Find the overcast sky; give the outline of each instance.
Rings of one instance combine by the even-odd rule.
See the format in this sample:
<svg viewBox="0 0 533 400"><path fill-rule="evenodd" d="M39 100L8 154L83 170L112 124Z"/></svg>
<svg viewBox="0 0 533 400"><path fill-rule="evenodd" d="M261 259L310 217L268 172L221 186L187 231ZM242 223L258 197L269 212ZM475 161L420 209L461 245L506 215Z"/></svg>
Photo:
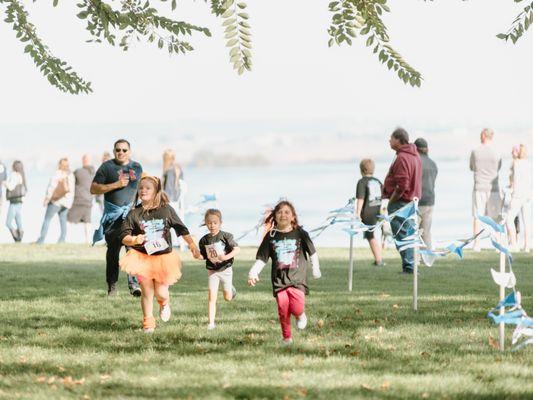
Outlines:
<svg viewBox="0 0 533 400"><path fill-rule="evenodd" d="M202 1L180 0L174 17L211 28L213 38L197 35L191 40L196 50L189 55L171 56L152 45L142 43L134 44L127 54L111 46L84 43L88 36L81 21L76 19L75 1L60 1L58 8L53 8L50 1L26 2L30 15L38 30L55 55L66 60L82 77L93 82L94 94L73 96L59 92L42 77L7 24L0 21L0 41L2 48L0 110L0 123L18 124L52 122L81 124L110 122L119 123L153 122L173 124L228 120L293 121L310 124L314 121L335 121L339 124L377 125L384 124L414 126L426 128L459 126L480 127L486 125L504 129L530 129L533 121L531 94L533 90L533 31L514 46L496 39L495 35L506 30L520 9L511 1L492 0L450 1L393 0L389 2L392 11L385 19L393 45L406 60L422 72L424 80L421 90L406 86L383 66L359 38L352 47L327 48L329 16L326 1L295 0L248 0L253 35L254 71L238 77L229 63L221 33L220 22L209 14L209 7Z"/></svg>

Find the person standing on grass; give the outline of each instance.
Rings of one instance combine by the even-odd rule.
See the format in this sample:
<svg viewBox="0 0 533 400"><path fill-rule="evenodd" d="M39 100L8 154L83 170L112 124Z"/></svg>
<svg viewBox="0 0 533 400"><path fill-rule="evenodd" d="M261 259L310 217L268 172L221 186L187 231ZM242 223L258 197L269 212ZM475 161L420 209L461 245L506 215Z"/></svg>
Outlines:
<svg viewBox="0 0 533 400"><path fill-rule="evenodd" d="M105 238L107 246L106 259L106 278L109 296L117 294L116 284L119 276L119 255L122 245L120 235L122 222L131 208L137 191L138 183L142 173L142 168L139 163L130 159L131 145L126 139L119 139L114 144L114 157L101 165L95 175L89 191L94 195L104 195L104 209L99 228L93 235L93 244ZM131 294L137 297L141 295L141 289L137 280L134 276L128 275L128 286Z"/></svg>
<svg viewBox="0 0 533 400"><path fill-rule="evenodd" d="M169 198L173 207L176 211L181 220L185 220L185 195L186 187L184 179L184 174L181 166L177 163L174 151L168 149L163 152L163 170L162 181L163 189ZM178 237L177 239L177 243L181 249L183 246Z"/></svg>
<svg viewBox="0 0 533 400"><path fill-rule="evenodd" d="M5 166L0 160L0 214L1 214L3 202L3 183L6 181L7 177L7 171Z"/></svg>
<svg viewBox="0 0 533 400"><path fill-rule="evenodd" d="M420 227L422 231L422 238L428 249L432 249L431 229L433 209L435 202L435 183L438 172L437 164L428 156L428 144L426 140L422 138L418 138L414 142L422 162L422 194L418 204L420 215Z"/></svg>
<svg viewBox="0 0 533 400"><path fill-rule="evenodd" d="M522 217L522 225L524 233L524 243L523 250L529 253L529 238L531 219L531 199L532 195L531 180L531 165L528 159L526 146L523 143L513 149L513 163L511 169L511 199L508 212L506 218L506 224L511 248L515 249L518 247L517 232L514 220L520 213Z"/></svg>
<svg viewBox="0 0 533 400"><path fill-rule="evenodd" d="M357 183L356 192L356 215L365 225L374 225L378 222L377 217L380 211L382 200L381 201L382 184L377 178L373 177L375 166L374 160L368 159L363 159L360 163L360 170L362 177ZM364 237L369 243L372 252L374 256L374 265L379 266L385 266L381 254L381 247L374 235L374 232L364 231Z"/></svg>
<svg viewBox="0 0 533 400"><path fill-rule="evenodd" d="M91 164L90 155L86 154L82 156L82 167L77 169L74 171L75 185L73 205L68 212L67 218L68 222L76 224L80 223L84 223L85 242L89 244L91 232L91 222L92 208L94 196L90 192L91 183L95 174L94 168Z"/></svg>
<svg viewBox="0 0 533 400"><path fill-rule="evenodd" d="M313 277L317 279L321 277L319 262L315 247L307 232L300 227L294 206L290 202L283 200L278 203L266 220L267 223L273 223L272 228L265 236L257 252L256 261L249 272L248 277L248 284L254 287L259 280L260 273L270 258L272 259L271 280L273 288L273 293L278 305L278 313L283 337L282 344L289 345L293 342L291 330L291 315L295 315L298 329L305 329L307 322L307 317L305 313L305 295L309 292L307 282L307 261L311 260Z"/></svg>
<svg viewBox="0 0 533 400"><path fill-rule="evenodd" d="M383 191L383 197L389 200L387 210L389 214L393 213L408 204L415 198L421 198L422 168L422 164L415 145L409 143L409 134L402 128L397 128L392 134L389 141L390 148L396 152L396 156L390 167L384 182ZM390 221L393 236L397 240L403 240L409 235L412 228L412 221L397 216ZM402 273L413 274L414 264L414 249L410 248L399 252L402 260Z"/></svg>
<svg viewBox="0 0 533 400"><path fill-rule="evenodd" d="M41 229L40 235L36 242L38 244L44 244L51 220L57 213L60 223L60 236L57 243L64 243L66 238L67 230L67 214L72 205L74 197L74 192L75 180L74 176L70 170L69 162L67 158L61 158L58 164L58 167L48 186L43 204L46 208L44 219Z"/></svg>
<svg viewBox="0 0 533 400"><path fill-rule="evenodd" d="M141 303L143 314L143 329L145 333L152 333L157 325L153 314L153 299L155 295L160 308L160 319L165 322L169 321L171 314L169 299L169 286L181 279L181 263L179 255L172 247L172 241L170 232L173 228L178 236L183 236L195 258L201 258L200 252L193 241L188 230L169 203L169 199L162 190L161 182L157 177L145 176L140 179L138 192L133 207L122 224L119 239L121 243L130 248L120 262L121 269L127 273L136 275L141 285L142 291Z"/></svg>
<svg viewBox="0 0 533 400"><path fill-rule="evenodd" d="M12 168L12 172L7 180L3 182L3 185L6 189L6 198L9 202L9 206L6 221L6 225L10 232L15 242L21 242L23 237L22 214L22 207L23 199L27 192L27 185L23 165L21 161L17 160L13 162ZM14 220L16 224L16 228L12 225Z"/></svg>
<svg viewBox="0 0 533 400"><path fill-rule="evenodd" d="M202 237L199 242L199 247L201 255L206 261L206 267L208 271L208 330L215 329L216 301L220 282L222 282L225 301L232 301L236 295L236 290L232 283L233 273L233 266L234 257L241 251L232 234L227 232L221 231L222 216L220 211L216 209L209 209L205 212L204 219L205 225L210 232Z"/></svg>
<svg viewBox="0 0 533 400"><path fill-rule="evenodd" d="M104 196L105 195L101 194L95 196L95 200L99 207L101 214L103 214L104 210ZM104 151L101 162L102 164L109 160L113 158L111 155L112 154L108 151Z"/></svg>
<svg viewBox="0 0 533 400"><path fill-rule="evenodd" d="M502 163L501 157L497 154L492 145L494 133L492 129L484 128L480 135L481 145L471 152L469 165L470 169L474 174L474 185L472 197L473 231L474 235L478 234L480 230L480 224L477 215L488 216L496 221L499 219L502 206L502 199L500 194L499 181L499 173ZM480 251L480 239L476 238L474 242L474 251Z"/></svg>

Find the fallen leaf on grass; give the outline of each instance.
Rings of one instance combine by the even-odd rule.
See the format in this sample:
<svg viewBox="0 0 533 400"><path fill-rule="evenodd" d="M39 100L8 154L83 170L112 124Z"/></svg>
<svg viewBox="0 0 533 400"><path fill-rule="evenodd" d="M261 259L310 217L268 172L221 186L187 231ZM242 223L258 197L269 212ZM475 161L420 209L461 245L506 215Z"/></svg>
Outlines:
<svg viewBox="0 0 533 400"><path fill-rule="evenodd" d="M360 351L357 350L352 352L349 354L355 357L357 357L361 354Z"/></svg>
<svg viewBox="0 0 533 400"><path fill-rule="evenodd" d="M227 389L231 387L231 385L227 382L225 382L222 386L223 389Z"/></svg>
<svg viewBox="0 0 533 400"><path fill-rule="evenodd" d="M39 377L35 380L39 383L43 383L46 382L46 377L42 376L40 377Z"/></svg>
<svg viewBox="0 0 533 400"><path fill-rule="evenodd" d="M48 333L44 332L41 331L36 334L39 336L46 336L47 334Z"/></svg>
<svg viewBox="0 0 533 400"><path fill-rule="evenodd" d="M393 304L392 307L394 309L398 309L401 307L397 304Z"/></svg>
<svg viewBox="0 0 533 400"><path fill-rule="evenodd" d="M426 358L429 357L430 357L430 353L429 353L425 351L424 351L420 353L421 356Z"/></svg>
<svg viewBox="0 0 533 400"><path fill-rule="evenodd" d="M363 389L369 391L373 391L373 390L370 386L366 384L362 384L361 387Z"/></svg>
<svg viewBox="0 0 533 400"><path fill-rule="evenodd" d="M379 297L381 298L379 299L384 299L390 297L390 294L385 293L381 293Z"/></svg>
<svg viewBox="0 0 533 400"><path fill-rule="evenodd" d="M382 390L387 390L389 389L391 385L390 382L386 381L380 386L381 391Z"/></svg>
<svg viewBox="0 0 533 400"><path fill-rule="evenodd" d="M491 336L493 335L489 335L488 340L490 347L492 347L494 349L499 350L500 348L498 341Z"/></svg>
<svg viewBox="0 0 533 400"><path fill-rule="evenodd" d="M355 309L355 313L356 315L360 315L362 314L362 310L358 308Z"/></svg>
<svg viewBox="0 0 533 400"><path fill-rule="evenodd" d="M384 331L384 327L382 326L380 326L378 330L379 333L383 333Z"/></svg>
<svg viewBox="0 0 533 400"><path fill-rule="evenodd" d="M24 363L23 364L27 362L27 358L24 356L20 356L19 359L20 363Z"/></svg>
<svg viewBox="0 0 533 400"><path fill-rule="evenodd" d="M306 397L308 392L307 388L302 387L298 389L298 394L302 397Z"/></svg>
<svg viewBox="0 0 533 400"><path fill-rule="evenodd" d="M380 324L381 321L378 319L374 319L373 322L375 324Z"/></svg>
<svg viewBox="0 0 533 400"><path fill-rule="evenodd" d="M317 326L320 328L322 328L324 325L324 321L321 319L320 318L317 322Z"/></svg>
<svg viewBox="0 0 533 400"><path fill-rule="evenodd" d="M425 392L424 393L423 392L421 396L424 400L425 399L429 398L429 393Z"/></svg>
<svg viewBox="0 0 533 400"><path fill-rule="evenodd" d="M50 377L47 381L48 384L50 385L54 383L55 381L55 377Z"/></svg>
<svg viewBox="0 0 533 400"><path fill-rule="evenodd" d="M65 368L61 366L59 366L58 369L60 372L64 372L65 370Z"/></svg>
<svg viewBox="0 0 533 400"><path fill-rule="evenodd" d="M276 321L274 320L269 320L269 323L272 324L276 324Z"/></svg>

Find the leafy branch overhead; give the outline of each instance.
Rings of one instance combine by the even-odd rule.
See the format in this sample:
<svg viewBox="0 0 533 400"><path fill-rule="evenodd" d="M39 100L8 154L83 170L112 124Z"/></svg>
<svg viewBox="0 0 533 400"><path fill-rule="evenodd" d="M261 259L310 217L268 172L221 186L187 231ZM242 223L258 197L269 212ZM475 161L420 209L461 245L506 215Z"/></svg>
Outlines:
<svg viewBox="0 0 533 400"><path fill-rule="evenodd" d="M386 12L390 12L390 8L386 5L386 0L338 0L329 3L329 11L333 13L331 25L328 30L330 37L328 44L330 47L335 44L340 45L344 43L351 45L353 40L358 36L366 38L365 42L367 47L372 47L380 62L386 64L389 70L393 70L397 72L399 78L413 86L420 86L422 77L420 73L408 64L395 49L388 44L389 40L386 27L381 19L381 15Z"/></svg>
<svg viewBox="0 0 533 400"><path fill-rule="evenodd" d="M133 41L145 41L167 51L171 54L183 54L194 50L188 39L195 33L211 36L210 29L163 16L159 10L151 5L150 0L78 0L79 11L77 17L86 23L86 28L90 36L87 41L99 43L104 42L128 51ZM422 75L406 61L389 43L389 37L382 16L390 11L386 0L334 0L329 3L329 10L332 14L331 24L328 30L329 46L346 44L351 45L354 39L361 38L383 64L390 70L395 72L402 81L413 86L421 86ZM48 47L38 36L36 28L30 21L21 0L0 0L0 11L5 14L4 22L11 25L18 39L25 45L24 49L50 83L61 91L75 94L92 92L91 84L83 79L64 61L54 56ZM220 18L224 32L225 43L229 50L229 60L239 75L252 69L252 47L250 26L246 3L238 0L205 0L210 6L211 13ZM496 36L501 39L510 40L515 43L533 23L533 3L525 5L507 32ZM171 11L175 12L178 0L152 0L152 3L170 3ZM58 5L59 0L51 0L54 7ZM525 0L513 0L522 4Z"/></svg>

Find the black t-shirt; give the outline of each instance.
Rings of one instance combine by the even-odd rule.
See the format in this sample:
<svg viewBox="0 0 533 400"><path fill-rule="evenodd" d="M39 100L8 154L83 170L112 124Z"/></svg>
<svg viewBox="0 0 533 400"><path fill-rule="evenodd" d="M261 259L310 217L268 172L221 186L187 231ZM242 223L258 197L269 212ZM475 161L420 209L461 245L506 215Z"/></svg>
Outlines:
<svg viewBox="0 0 533 400"><path fill-rule="evenodd" d="M356 195L356 199L364 199L364 201L361 213L362 222L366 224L375 224L377 215L378 215L380 210L382 199L381 195L382 191L382 185L380 181L373 177L368 177L364 176L357 182Z"/></svg>
<svg viewBox="0 0 533 400"><path fill-rule="evenodd" d="M274 297L276 297L276 293L289 287L294 287L308 294L309 292L307 284L307 261L308 257L316 252L314 245L306 231L301 228L298 228L286 233L276 231L271 235L272 231L266 234L257 252L256 259L267 263L270 257L272 261L271 277Z"/></svg>
<svg viewBox="0 0 533 400"><path fill-rule="evenodd" d="M199 244L199 249L203 257L206 261L206 268L210 270L222 271L232 266L234 258L221 262L215 261L218 255L225 255L231 252L234 248L239 246L234 239L232 234L224 231L220 231L217 235L213 236L209 233L201 238Z"/></svg>
<svg viewBox="0 0 533 400"><path fill-rule="evenodd" d="M175 211L169 204L153 210L143 210L141 203L129 212L126 218L122 223L120 238L121 243L125 236L130 235L135 236L141 234L145 234L148 240L160 239L163 238L168 244L168 248L152 254L157 255L172 252L171 227L176 231L177 236L190 234L188 230ZM136 245L131 247L141 252L148 253L143 245Z"/></svg>
<svg viewBox="0 0 533 400"><path fill-rule="evenodd" d="M109 184L118 181L121 174L128 175L130 179L129 184L123 188L114 190L104 194L104 198L105 200L118 206L126 205L134 201L135 195L137 190L138 182L142 173L142 167L138 162L132 161L126 165L118 164L113 158L103 163L98 169L94 177L93 182L100 184Z"/></svg>

